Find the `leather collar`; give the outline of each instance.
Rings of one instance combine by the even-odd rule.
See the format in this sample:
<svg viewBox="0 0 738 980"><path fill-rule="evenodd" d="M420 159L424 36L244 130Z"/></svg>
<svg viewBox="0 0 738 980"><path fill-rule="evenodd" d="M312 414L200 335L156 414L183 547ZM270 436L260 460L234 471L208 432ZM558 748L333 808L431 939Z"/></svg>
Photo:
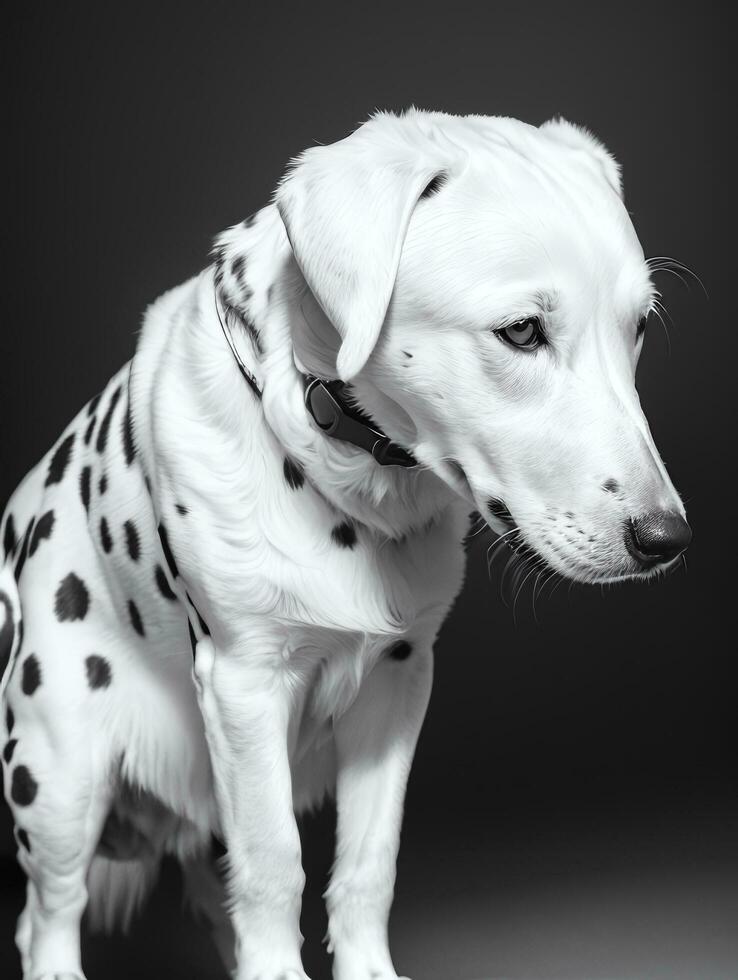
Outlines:
<svg viewBox="0 0 738 980"><path fill-rule="evenodd" d="M379 465L395 465L407 468L417 466L418 462L410 452L392 441L376 425L371 418L358 407L347 403L345 391L348 385L339 380L326 380L313 375L303 375L305 406L320 429L328 436L348 442L371 454Z"/></svg>
<svg viewBox="0 0 738 980"><path fill-rule="evenodd" d="M339 380L322 379L314 375L300 372L304 387L304 400L306 408L322 432L332 438L347 442L369 453L380 466L394 465L409 468L419 465L417 459L407 450L395 443L379 429L372 419L357 406L348 403L346 391L348 385ZM226 317L221 316L216 290L215 297L216 312L225 338L243 376L260 399L262 392L254 376L241 359L232 337ZM224 308L226 315L231 309L241 319L237 312L224 302Z"/></svg>

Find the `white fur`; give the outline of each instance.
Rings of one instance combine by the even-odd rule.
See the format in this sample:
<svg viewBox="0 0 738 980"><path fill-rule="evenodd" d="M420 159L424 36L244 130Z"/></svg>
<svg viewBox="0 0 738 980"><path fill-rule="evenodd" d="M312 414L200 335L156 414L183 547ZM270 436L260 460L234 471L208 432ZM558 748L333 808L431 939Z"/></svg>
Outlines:
<svg viewBox="0 0 738 980"><path fill-rule="evenodd" d="M228 903L237 941L239 980L301 978L299 908L303 877L294 811L319 804L326 792L336 792L338 815L336 861L327 897L336 980L396 979L386 939L405 785L431 689L433 641L464 581L463 535L474 508L502 531L486 504L491 496L505 501L527 541L552 568L583 580L611 580L639 573L622 541L626 516L660 505L684 512L654 447L635 392L635 323L656 297L643 255L622 201L619 168L600 142L562 119L537 129L511 119L411 111L401 116L380 113L344 141L307 151L292 166L269 206L219 237L214 266L159 299L147 312L135 357L108 385L97 412L102 417L117 385L123 388L103 451L83 440L89 421L84 409L65 432L77 434L72 461L62 482L44 486L51 453L29 474L7 506L19 530L53 507L55 531L28 559L16 590L9 557L2 586L26 630L22 650L13 650L2 692L15 717L13 763L5 766L7 799L33 847L18 856L29 877L29 900L17 933L27 980L81 973L77 930L89 889L103 921L118 907L130 913L144 878L164 851L178 855L218 916L202 861L212 831L228 843ZM299 369L352 380L358 402L421 462L416 469L381 468L365 452L323 436L305 411ZM107 814L125 784L146 792L125 814L153 849L138 878L93 855ZM544 319L551 346L531 356L510 349L491 331L534 314ZM86 580L91 597L89 613L79 622L59 622L53 613L55 589L70 569ZM166 574L177 601L162 598L152 571L167 564L155 529L163 520L180 575ZM21 762L33 772L39 791L31 806L17 806L10 795L12 769ZM109 688L89 690L82 661L92 651L105 656L113 671ZM223 315L264 396L260 401L242 377L220 329ZM30 697L21 688L22 661L32 649L42 662L42 686ZM124 459L120 431L129 400L137 449L133 464ZM123 523L131 518L140 533L140 556L126 554ZM88 512L79 501L78 479L83 466L91 466L92 492ZM291 489L282 472L286 455L304 472L304 487ZM341 547L330 532L348 520L356 530L355 547ZM413 645L408 659L394 660L387 651L403 638ZM421 200L423 188L439 173L447 179L439 193ZM143 618L145 637L131 629L130 598ZM110 554L100 544L103 518L114 533ZM198 642L193 685L188 618ZM621 490L604 494L603 483L615 479ZM261 352L244 324L256 326Z"/></svg>

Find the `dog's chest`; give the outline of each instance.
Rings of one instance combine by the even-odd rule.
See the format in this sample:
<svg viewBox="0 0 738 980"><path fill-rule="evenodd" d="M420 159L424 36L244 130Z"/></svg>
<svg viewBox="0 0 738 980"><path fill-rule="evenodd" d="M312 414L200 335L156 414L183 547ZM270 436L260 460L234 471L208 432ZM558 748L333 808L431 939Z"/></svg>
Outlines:
<svg viewBox="0 0 738 980"><path fill-rule="evenodd" d="M351 549L345 548L341 562L324 562L320 574L293 582L292 600L297 594L303 600L305 615L297 616L286 631L288 656L299 662L309 680L300 741L307 744L316 728L341 714L354 700L368 672L383 657L402 659L430 650L437 633L463 583L465 556L462 542L468 521L465 508L456 506L441 514L435 521L395 542L358 525ZM332 617L367 624L361 629L336 629L327 623L314 625L317 604L323 607L332 600L335 605ZM370 624L383 617L387 625L382 630L372 629Z"/></svg>
<svg viewBox="0 0 738 980"><path fill-rule="evenodd" d="M194 508L183 520L168 519L178 563L182 566L193 597L216 622L243 623L262 620L277 621L288 631L315 630L382 637L385 642L428 628L426 623L442 617L461 588L465 556L462 543L468 527L468 507L455 503L395 540L338 511L313 487L308 474L297 478L290 470L291 462L266 439L254 439L251 455L260 459L265 475L260 483L251 483L249 473L231 489L227 511L215 500ZM172 511L172 504L163 503L163 512ZM189 500L190 493L182 492L179 498Z"/></svg>

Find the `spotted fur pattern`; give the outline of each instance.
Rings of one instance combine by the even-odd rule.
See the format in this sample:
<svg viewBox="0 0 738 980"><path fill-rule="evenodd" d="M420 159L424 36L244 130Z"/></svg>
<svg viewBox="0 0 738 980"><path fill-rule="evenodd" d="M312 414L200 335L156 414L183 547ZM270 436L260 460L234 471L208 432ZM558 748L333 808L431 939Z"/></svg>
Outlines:
<svg viewBox="0 0 738 980"><path fill-rule="evenodd" d="M236 980L306 980L300 960L299 907L303 878L294 814L336 792L338 813L336 863L326 896L335 980L397 980L386 941L405 786L431 687L433 642L463 582L469 511L481 510L500 531L509 520L495 453L477 451L496 423L507 438L507 416L472 433L472 410L494 381L484 376L496 339L479 353L454 310L477 289L477 281L448 298L470 268L467 259L446 279L414 266L435 236L422 229L461 180L476 180L467 160L496 154L533 186L535 169L519 160L553 161L550 173L601 204L617 270L631 269L643 295L637 251L626 234L617 167L601 145L566 123L561 137L508 121L412 112L402 117L380 116L336 147L315 147L296 161L269 205L219 236L209 268L159 299L147 312L134 357L79 412L10 499L2 521L3 564L0 570L0 647L4 787L15 822L18 858L29 879L28 900L16 933L26 980L81 976L78 923L88 901L91 919L107 927L127 921L153 883L164 853L182 860L195 900L204 904ZM417 468L379 467L368 454L325 436L305 410L300 369L353 383L355 396L385 430L422 462ZM598 462L592 499L615 527L625 494ZM431 338L419 327L428 310L412 292L425 279L444 291L436 305L448 318ZM214 837L226 843L229 917L208 859ZM405 234L412 238L407 265L389 312ZM547 513L544 542L563 552L555 517ZM486 163L465 201L498 171ZM602 529L580 548L614 547ZM516 206L504 243L516 238L521 212ZM569 197L558 230L572 226ZM454 443L475 449L457 463ZM386 317L390 326L384 345L378 339ZM547 203L557 197L543 180Z"/></svg>

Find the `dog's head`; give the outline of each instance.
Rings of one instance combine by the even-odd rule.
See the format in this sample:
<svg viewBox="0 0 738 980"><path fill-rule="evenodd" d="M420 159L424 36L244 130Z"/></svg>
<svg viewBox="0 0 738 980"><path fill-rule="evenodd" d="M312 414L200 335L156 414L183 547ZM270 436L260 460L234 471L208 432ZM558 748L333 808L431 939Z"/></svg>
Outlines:
<svg viewBox="0 0 738 980"><path fill-rule="evenodd" d="M584 130L559 119L536 128L511 119L479 116L459 117L413 111L400 116L379 114L342 142L305 151L282 182L274 198L307 286L304 314L310 330L302 352L314 370L353 381L362 401L386 431L471 502L499 533L517 525L526 543L559 572L582 581L602 582L652 574L672 566L691 538L683 507L654 445L635 387L635 372L647 319L657 299L647 263L622 198L619 167L602 144Z"/></svg>

